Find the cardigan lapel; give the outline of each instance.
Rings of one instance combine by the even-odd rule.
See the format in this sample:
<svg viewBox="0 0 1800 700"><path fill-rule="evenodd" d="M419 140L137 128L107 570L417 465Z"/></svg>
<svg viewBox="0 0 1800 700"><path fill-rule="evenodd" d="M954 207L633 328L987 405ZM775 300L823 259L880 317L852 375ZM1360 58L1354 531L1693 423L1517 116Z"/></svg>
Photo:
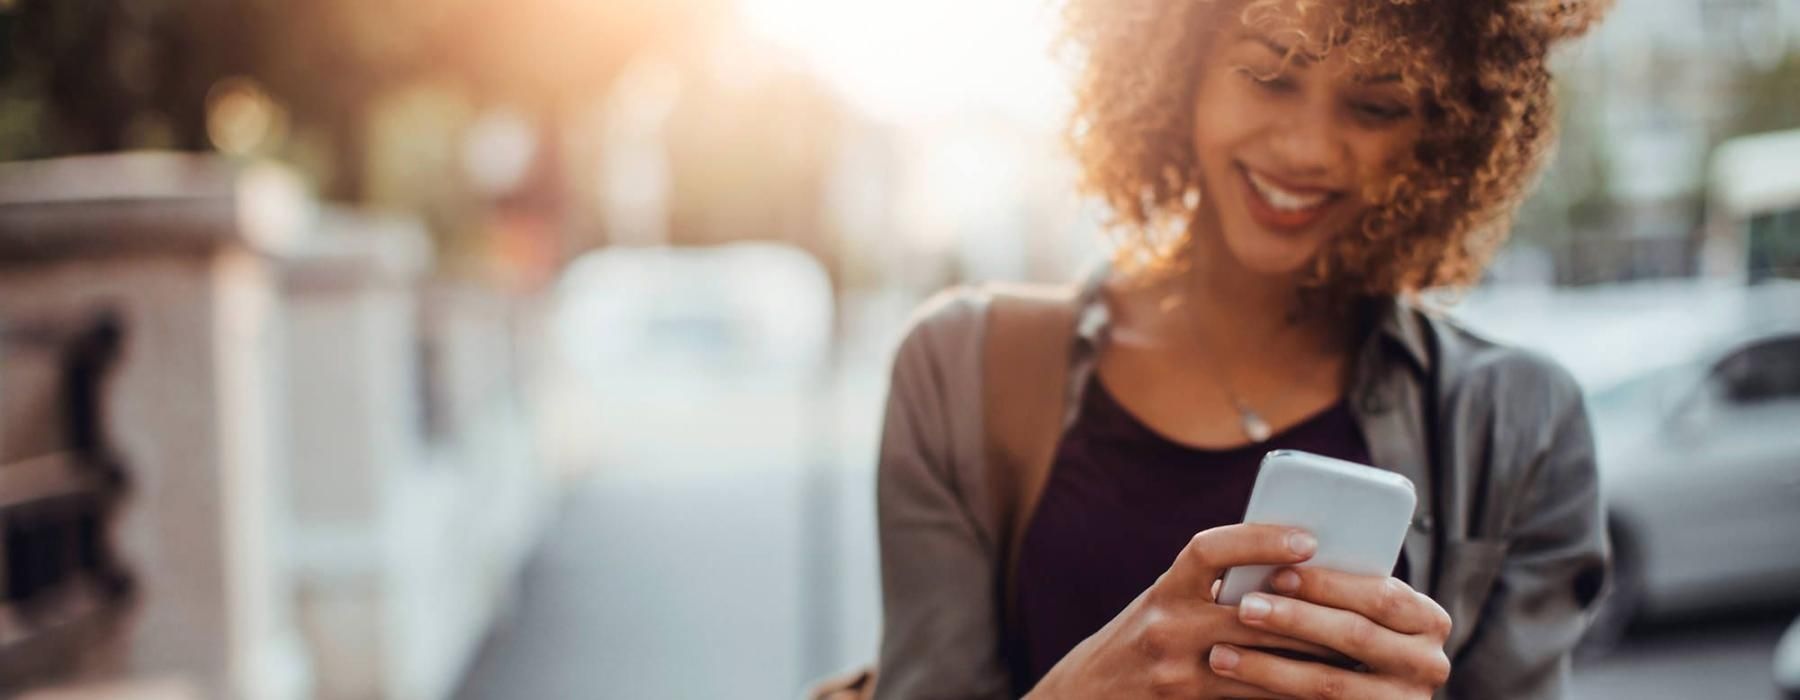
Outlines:
<svg viewBox="0 0 1800 700"><path fill-rule="evenodd" d="M1427 423L1435 417L1428 415L1423 384L1429 374L1431 358L1420 322L1403 302L1396 299L1377 302L1375 332L1368 334L1357 357L1350 394L1351 410L1367 442L1373 465L1406 476L1414 485L1417 498L1411 525L1403 541L1409 583L1416 589L1435 596L1434 563L1436 552L1434 532L1437 506L1435 479L1432 474Z"/></svg>

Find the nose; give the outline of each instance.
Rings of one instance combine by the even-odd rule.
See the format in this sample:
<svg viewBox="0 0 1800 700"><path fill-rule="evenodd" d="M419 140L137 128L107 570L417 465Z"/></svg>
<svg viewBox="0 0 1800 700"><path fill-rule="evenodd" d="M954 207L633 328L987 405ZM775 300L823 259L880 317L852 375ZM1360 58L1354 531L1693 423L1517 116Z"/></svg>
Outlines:
<svg viewBox="0 0 1800 700"><path fill-rule="evenodd" d="M1304 183L1304 178L1324 178L1334 172L1345 156L1345 147L1329 108L1324 105L1307 104L1293 107L1279 119L1272 133L1271 151L1276 163L1286 176Z"/></svg>

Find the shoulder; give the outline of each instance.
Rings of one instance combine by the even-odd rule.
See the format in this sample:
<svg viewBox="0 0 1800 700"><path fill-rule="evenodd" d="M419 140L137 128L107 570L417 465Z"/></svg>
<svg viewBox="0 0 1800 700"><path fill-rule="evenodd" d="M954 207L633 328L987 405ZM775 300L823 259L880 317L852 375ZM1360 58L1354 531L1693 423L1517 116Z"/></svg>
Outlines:
<svg viewBox="0 0 1800 700"><path fill-rule="evenodd" d="M1435 349L1438 403L1436 421L1449 440L1458 463L1486 464L1491 479L1526 482L1542 476L1533 465L1556 464L1557 479L1574 478L1591 481L1593 440L1582 391L1572 373L1546 354L1494 340L1442 315L1426 315ZM1513 489L1502 488L1499 493L1514 493Z"/></svg>
<svg viewBox="0 0 1800 700"><path fill-rule="evenodd" d="M980 333L987 303L987 294L979 288L965 285L948 288L933 295L913 310L906 324L901 345L903 352L910 347L928 348Z"/></svg>
<svg viewBox="0 0 1800 700"><path fill-rule="evenodd" d="M1060 327L1075 313L1089 305L1098 289L1096 285L989 283L976 286L956 286L937 293L913 312L899 346L898 365L916 365L928 360L973 362L979 358L982 339L988 332L990 308L997 306L1001 325L995 332L1008 332L1009 343L1020 339L1012 336L1023 323L1028 334L1019 337L1039 340L1048 337L1046 322L1057 324L1056 332L1074 332L1074 327Z"/></svg>
<svg viewBox="0 0 1800 700"><path fill-rule="evenodd" d="M1550 501L1589 498L1598 479L1593 438L1580 385L1566 368L1543 353L1497 341L1439 315L1427 320L1434 345L1437 402L1433 418L1447 467L1464 475L1460 482L1476 488L1469 501L1486 504L1473 532L1490 537L1512 532L1519 524L1554 510Z"/></svg>
<svg viewBox="0 0 1800 700"><path fill-rule="evenodd" d="M1581 405L1582 395L1578 382L1563 365L1541 352L1498 341L1471 329L1456 319L1434 312L1416 311L1430 330L1435 349L1434 360L1439 366L1438 372L1442 389L1449 394L1471 394L1485 397L1497 404L1516 407L1537 407L1558 414Z"/></svg>
<svg viewBox="0 0 1800 700"><path fill-rule="evenodd" d="M908 499L928 498L942 488L979 523L989 522L983 508L984 469L980 379L982 340L986 300L978 289L959 287L938 293L914 311L893 359L878 472L881 484L879 501L887 512L897 512Z"/></svg>
<svg viewBox="0 0 1800 700"><path fill-rule="evenodd" d="M906 324L892 360L889 390L889 402L921 424L945 426L944 430L960 430L946 426L962 425L974 419L979 411L979 384L984 330L988 297L981 289L973 287L955 287L937 293L914 310Z"/></svg>
<svg viewBox="0 0 1800 700"><path fill-rule="evenodd" d="M895 377L925 373L944 379L946 374L959 376L963 373L954 371L956 365L975 361L983 330L988 299L986 293L976 287L958 286L938 292L915 309L906 323L894 359Z"/></svg>

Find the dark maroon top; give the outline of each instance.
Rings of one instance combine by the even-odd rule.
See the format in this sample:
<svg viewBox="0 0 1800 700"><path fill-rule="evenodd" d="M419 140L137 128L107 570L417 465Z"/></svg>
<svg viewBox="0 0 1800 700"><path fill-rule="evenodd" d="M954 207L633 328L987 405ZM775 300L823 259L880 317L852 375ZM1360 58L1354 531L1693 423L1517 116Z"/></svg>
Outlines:
<svg viewBox="0 0 1800 700"><path fill-rule="evenodd" d="M1347 405L1341 401L1274 435L1264 443L1219 450L1194 448L1172 441L1144 424L1116 401L1096 375L1089 383L1080 412L1059 443L1049 478L1021 546L1016 591L1020 629L1009 637L1007 653L1018 693L1027 692L1065 654L1112 619L1164 572L1194 533L1242 521L1263 454L1276 449L1297 449L1365 464L1370 462L1367 446Z"/></svg>

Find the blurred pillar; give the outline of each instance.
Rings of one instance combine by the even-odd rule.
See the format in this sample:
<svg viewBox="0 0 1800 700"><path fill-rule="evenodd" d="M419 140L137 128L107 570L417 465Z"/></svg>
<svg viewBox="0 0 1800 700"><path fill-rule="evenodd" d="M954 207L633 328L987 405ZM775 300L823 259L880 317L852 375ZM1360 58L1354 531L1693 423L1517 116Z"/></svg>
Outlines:
<svg viewBox="0 0 1800 700"><path fill-rule="evenodd" d="M278 169L176 154L131 154L0 164L0 323L53 327L100 315L116 319L120 348L97 397L95 436L117 460L128 492L118 515L104 526L135 584L136 609L129 625L93 645L96 662L73 670L64 680L172 679L203 697L296 698L309 694L307 663L288 614L289 586L282 556L286 514L275 456L275 336L272 258L287 250L308 226L310 203L292 176ZM13 438L51 433L32 422L33 407L62 401L53 385L37 391L9 392L4 399L8 434L9 449L55 454L66 445L22 445Z"/></svg>
<svg viewBox="0 0 1800 700"><path fill-rule="evenodd" d="M416 283L429 265L430 247L421 224L406 218L382 218L329 209L305 247L282 264L282 320L284 327L288 441L284 455L291 470L298 614L318 670L320 698L435 697L445 695L445 670L409 662L440 644L419 642L417 626L396 624L396 598L422 592L408 587L401 572L416 559L395 546L396 505L425 470ZM443 638L468 638L471 633L450 634L441 627L422 631Z"/></svg>

